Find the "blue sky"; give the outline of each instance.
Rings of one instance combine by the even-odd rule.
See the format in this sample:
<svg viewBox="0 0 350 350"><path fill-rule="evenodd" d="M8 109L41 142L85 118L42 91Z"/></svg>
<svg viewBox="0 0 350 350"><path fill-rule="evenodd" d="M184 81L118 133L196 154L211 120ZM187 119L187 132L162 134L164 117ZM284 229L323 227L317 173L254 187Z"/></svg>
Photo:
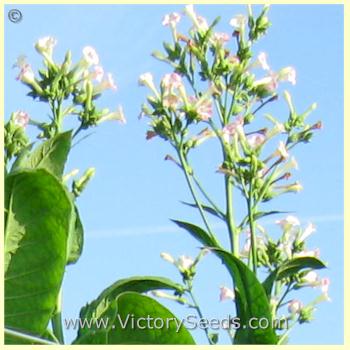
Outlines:
<svg viewBox="0 0 350 350"><path fill-rule="evenodd" d="M86 238L83 256L77 265L68 267L64 283L64 317L77 317L80 307L97 296L104 288L118 279L132 275L161 275L180 280L174 268L160 259L160 252L166 251L176 256L183 254L194 255L198 252L198 243L170 223L169 217L200 223L195 212L183 206L179 200L190 200L181 172L163 158L171 151L168 145L159 139L145 141L146 121L138 121L140 105L145 99L147 91L137 85L138 76L147 71L153 72L157 81L169 68L149 55L153 50L162 48L162 41L171 39L170 32L160 24L165 13L182 10L182 5L70 5L18 5L24 19L18 24L5 21L5 119L13 111L21 109L40 119L48 113L47 107L25 96L27 89L15 80L16 72L11 68L18 55L25 54L34 68L39 68L40 60L33 47L34 42L43 36L52 35L59 41L54 57L62 59L66 49L72 49L75 60L80 58L82 48L87 45L95 47L106 70L113 73L119 88L117 93L107 91L100 104L113 109L119 104L123 105L128 122L125 126L114 123L106 123L95 130L94 134L73 149L67 169L97 167L96 176L78 202L85 226ZM290 344L343 344L343 66L343 8L339 5L273 5L270 10L271 27L268 36L259 42L254 52L267 51L271 66L277 69L290 65L296 68L298 81L296 87L284 86L292 93L297 109L304 110L313 102L318 102L318 108L310 118L315 121L322 119L324 127L315 137L312 143L294 150L300 168L295 176L305 187L299 195L287 195L275 201L275 208L293 211L305 223L312 219L317 226L317 232L310 240L310 247L320 247L322 258L328 262L330 268L322 274L332 278L330 293L333 302L321 304L316 313L316 320L292 331ZM209 255L200 266L195 286L200 302L206 305L206 317L224 317L233 309L229 303L218 303L219 285L230 285L230 278L216 258ZM215 147L208 145L199 150L193 159L203 175L203 180L215 197L221 198L218 189L219 176L206 166L215 162ZM235 14L245 12L245 7L236 5L197 5L198 12L210 19L221 16L220 30L229 30L228 21ZM287 110L282 98L277 104L264 110L285 118ZM189 313L184 307L166 302L178 317L184 317ZM205 339L200 332L193 334L199 343L205 343ZM266 228L277 231L273 222L268 220ZM305 300L317 294L314 290L305 294ZM66 335L68 342L74 338L74 331ZM217 225L217 231L220 236L224 231ZM227 341L223 334L222 342Z"/></svg>

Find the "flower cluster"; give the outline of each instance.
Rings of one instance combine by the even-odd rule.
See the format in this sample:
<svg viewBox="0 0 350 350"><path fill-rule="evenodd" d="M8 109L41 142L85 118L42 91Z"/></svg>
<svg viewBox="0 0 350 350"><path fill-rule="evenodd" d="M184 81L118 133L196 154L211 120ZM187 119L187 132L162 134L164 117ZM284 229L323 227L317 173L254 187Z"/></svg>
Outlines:
<svg viewBox="0 0 350 350"><path fill-rule="evenodd" d="M276 70L271 65L266 52L253 53L252 48L256 41L265 35L270 25L267 15L269 7L265 6L257 17L253 16L252 8L248 5L248 15L238 14L229 21L231 28L229 32L216 31L219 18L210 23L196 12L193 5L187 5L183 13L172 13L165 16L162 24L171 29L172 41L163 43L165 52L155 51L152 56L168 65L171 70L156 83L151 72L140 75L139 84L148 88L151 92L142 108L141 116L149 117L149 128L146 138L151 139L157 136L170 143L177 155L167 155L165 159L173 161L183 172L194 202L190 206L199 210L205 229L180 224L203 244L203 235L207 234L209 238L204 240L216 249L223 249L207 216L212 215L222 220L226 225L230 243L230 252L234 258L244 261L255 276L260 276L258 268L269 274L273 286L267 293L271 306L272 319L278 318L282 307L288 305L290 319L297 317L299 324L310 320L315 303L329 299L328 294L329 279L318 277L315 270L326 267L319 258L319 250L307 250L306 240L315 230L314 224L302 228L298 219L290 215L276 223L283 229L280 238L276 241L262 227L259 222L262 217L280 212L275 210L267 212L259 208L264 204L283 194L300 192L303 188L299 180L293 180L293 172L298 169L298 164L292 153L295 146L310 142L314 132L322 128L321 122L308 123L307 117L317 108L315 103L302 112L296 110L290 92L280 90L286 82L292 87L297 84L297 71L292 65ZM190 159L190 153L208 139L216 140L221 149L218 165L215 171L223 175L225 208L221 208L202 184ZM304 306L296 299L286 300L290 292L308 286L321 288L322 294L312 303ZM289 111L285 118L276 118L270 114L261 115L262 110L269 104L279 100L281 94ZM233 189L238 189L246 206L246 215L236 222L233 207ZM220 300L233 300L239 310L240 302L232 289L222 285L220 289ZM183 275L184 280L192 280L195 263L188 269L182 269L180 261L167 257ZM180 32L179 23L185 16L192 23L187 33ZM248 237L244 244L239 243L245 231Z"/></svg>
<svg viewBox="0 0 350 350"><path fill-rule="evenodd" d="M103 68L100 64L100 60L95 48L88 46L84 47L82 51L82 56L76 64L72 64L71 52L67 51L64 59L61 64L56 63L53 56L54 49L57 43L56 39L50 36L39 39L35 45L35 49L43 58L44 67L38 71L38 77L34 72L31 66L23 56L19 57L16 64L19 70L17 79L29 87L30 91L28 95L41 101L47 102L50 106L52 112L51 123L45 123L32 120L30 122L41 130L40 138L50 138L60 131L64 117L68 115L76 115L80 123L78 132L107 120L117 120L125 124L125 119L121 106L115 112L111 112L107 109L99 110L96 104L96 99L107 89L116 90L117 88L111 73L105 73Z"/></svg>

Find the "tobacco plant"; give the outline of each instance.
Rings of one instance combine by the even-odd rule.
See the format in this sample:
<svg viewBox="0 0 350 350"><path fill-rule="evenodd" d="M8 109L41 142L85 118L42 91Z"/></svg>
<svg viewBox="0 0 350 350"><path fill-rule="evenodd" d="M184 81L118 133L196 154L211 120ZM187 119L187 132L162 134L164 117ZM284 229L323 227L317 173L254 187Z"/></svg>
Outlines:
<svg viewBox="0 0 350 350"><path fill-rule="evenodd" d="M201 321L205 321L205 305L200 305L195 294L196 267L208 253L216 255L232 277L233 287L221 286L220 300L230 300L229 311L233 318L224 326L233 344L281 344L286 342L293 325L311 321L316 305L328 299L329 279L319 277L315 270L325 268L318 251L307 248L307 238L316 230L312 223L303 228L296 217L288 215L277 220L280 236L263 227L261 218L283 214L278 210L266 210L265 206L279 196L300 191L302 187L298 181L289 181L298 164L292 155L293 147L310 142L314 132L321 128L321 122L308 123L307 118L316 107L313 103L304 113L296 111L289 91L280 92L280 85L287 83L296 84L296 72L292 66L275 71L269 66L266 53L253 54L254 44L265 35L270 24L267 5L257 17L248 6L248 15L237 15L231 19L229 33L216 32L219 17L211 24L187 4L184 14L172 13L164 17L163 24L171 29L172 42L163 44L165 52L154 52L154 57L168 65L171 70L156 84L151 73L144 73L138 81L152 91L142 109L142 115L150 120L147 139L158 137L170 144L175 154L166 156L183 174L193 202L184 204L197 210L203 223L203 227L180 220L173 221L202 244L197 258L185 256L175 259L168 253L161 253L163 259L175 265L182 279L182 284L160 276L139 276L122 279L103 290L97 298L81 308L80 320L89 320L88 328L81 322L74 344L195 344L192 335L182 322L160 303L157 298L171 299L196 312ZM92 167L77 178L78 171L64 172L73 145L79 143L84 132L108 120L126 121L121 106L115 112L99 107L98 98L108 89L116 89L111 73L105 74L95 49L85 46L81 58L74 64L68 50L62 63L57 63L52 55L57 40L45 36L34 46L43 59L43 66L35 73L25 57L19 57L16 63L19 73L17 79L29 88L28 96L48 106L49 120L33 119L26 111L13 112L4 127L5 217L5 343L10 344L64 344L64 329L61 314L61 289L66 267L77 262L83 251L84 231L76 201L95 172ZM220 206L204 187L191 158L208 139L218 144L220 161L217 168L209 170L218 173L218 192L223 188L224 207ZM261 113L269 104L278 102L281 94L288 106L289 113L284 119ZM308 287L322 288L320 295L306 305L289 294ZM209 215L225 224L230 246L220 241ZM131 314L134 320L158 320L167 327L137 327L129 321ZM220 333L212 332L209 325L203 328L209 344L218 344ZM186 34L180 33L177 23L189 18L190 28ZM238 201L243 201L247 211L240 218L234 210ZM30 127L38 131L36 140L31 140L26 131ZM67 120L73 129L65 128Z"/></svg>
<svg viewBox="0 0 350 350"><path fill-rule="evenodd" d="M169 66L169 72L156 84L150 72L140 75L139 84L149 88L151 92L142 108L141 116L150 119L146 139L161 138L171 146L175 153L167 155L165 159L172 161L183 174L193 202L184 204L197 210L203 222L202 227L181 220L173 220L175 224L184 229L202 244L203 250L197 258L182 257L182 262L163 252L162 257L176 266L181 274L187 291L190 295L190 306L197 310L199 318L203 318L204 305L198 305L193 296L193 286L196 275L196 265L206 252L211 252L218 257L231 275L234 289L225 286L221 287L220 300L234 300L232 314L235 319L226 327L233 344L280 344L286 342L288 334L294 325L311 321L317 304L328 299L329 278L319 278L315 270L326 267L319 257L319 251L307 249L307 238L316 230L312 222L303 228L296 216L288 215L276 221L281 231L277 239L274 231L263 227L261 220L267 216L284 214L278 210L265 209L267 202L271 209L274 199L280 196L301 191L303 186L297 181L290 180L298 166L292 152L294 147L309 143L315 131L321 128L321 121L308 123L308 116L316 107L315 103L301 113L295 109L291 95L287 90L281 92L281 87L287 83L296 85L296 71L291 65L275 71L270 65L266 52L254 53L253 49L256 42L267 33L270 23L267 15L269 7L265 5L258 16L254 16L252 7L248 5L248 15L235 15L229 23L231 29L227 33L215 31L220 18L211 23L197 13L192 5L187 5L183 14L172 13L165 16L162 24L170 28L172 41L163 43L164 52L154 51L153 56ZM217 189L226 203L223 208L208 191L202 181L191 158L200 148L202 144L210 141L218 144L218 166L209 170L219 173ZM290 298L291 292L308 287L321 287L321 295L305 306L299 299ZM282 95L289 109L289 115L279 119L269 113L261 114L270 104L278 102ZM228 247L219 240L209 216L224 223L229 241ZM212 333L209 326L204 329L210 345L218 342L218 333ZM190 27L187 33L180 32L178 23L189 19ZM239 217L234 210L238 202L244 202L245 214ZM264 320L265 326L256 327L252 320Z"/></svg>

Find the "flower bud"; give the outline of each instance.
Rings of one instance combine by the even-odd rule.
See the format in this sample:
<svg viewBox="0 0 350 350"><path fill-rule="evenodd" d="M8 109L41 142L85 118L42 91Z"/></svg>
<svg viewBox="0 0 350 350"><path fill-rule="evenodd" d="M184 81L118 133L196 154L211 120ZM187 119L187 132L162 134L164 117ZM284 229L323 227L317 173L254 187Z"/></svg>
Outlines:
<svg viewBox="0 0 350 350"><path fill-rule="evenodd" d="M235 298L235 294L233 290L225 286L221 286L223 287L220 287L220 294L219 299L221 302L227 300L234 300Z"/></svg>
<svg viewBox="0 0 350 350"><path fill-rule="evenodd" d="M303 307L303 305L299 300L293 299L288 304L288 310L291 314L295 315L296 314L300 314L301 311Z"/></svg>
<svg viewBox="0 0 350 350"><path fill-rule="evenodd" d="M172 264L175 264L176 262L176 260L168 253L164 252L163 251L160 255L162 259L163 259L168 262Z"/></svg>
<svg viewBox="0 0 350 350"><path fill-rule="evenodd" d="M72 187L73 193L76 197L80 196L83 191L88 183L94 175L95 173L95 168L90 168L86 170L86 171L80 179L76 181L73 181L73 183Z"/></svg>

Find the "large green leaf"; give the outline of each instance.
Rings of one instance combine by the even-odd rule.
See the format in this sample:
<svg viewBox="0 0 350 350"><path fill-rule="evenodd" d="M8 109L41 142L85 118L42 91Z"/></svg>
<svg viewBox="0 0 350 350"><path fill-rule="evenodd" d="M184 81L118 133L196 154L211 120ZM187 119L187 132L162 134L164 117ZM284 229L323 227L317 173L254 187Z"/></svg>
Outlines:
<svg viewBox="0 0 350 350"><path fill-rule="evenodd" d="M73 264L77 262L80 257L82 253L84 241L84 230L83 225L81 221L79 212L77 207L75 205L75 218L74 223L75 221L74 227L69 233L68 241L67 256L67 264Z"/></svg>
<svg viewBox="0 0 350 350"><path fill-rule="evenodd" d="M119 295L109 306L101 316L106 322L107 327L103 326L98 329L93 331L89 331L83 336L77 339L73 344L140 344L144 345L159 344L195 344L191 334L169 310L153 299L135 292L126 292ZM157 319L156 323L153 322Z"/></svg>
<svg viewBox="0 0 350 350"><path fill-rule="evenodd" d="M44 169L28 170L13 173L6 177L5 184L5 244L4 248L5 258L5 326L12 329L39 336L45 333L49 321L54 310L57 296L60 289L66 263L67 247L67 236L72 224L73 207L70 197L57 178Z"/></svg>
<svg viewBox="0 0 350 350"><path fill-rule="evenodd" d="M272 321L269 302L262 284L258 280L253 272L241 261L229 252L218 249L212 250L222 259L233 279L236 292L236 301L237 316L240 321L240 328L236 331L235 340L235 344L277 344L277 337L272 325ZM260 319L263 321L263 328L256 327Z"/></svg>
<svg viewBox="0 0 350 350"><path fill-rule="evenodd" d="M120 294L124 292L134 292L143 293L154 290L161 289L172 290L181 295L184 291L182 286L166 278L150 276L138 276L119 280L107 288L93 301L82 308L80 312L80 318L85 319L99 318L101 315L118 296ZM85 333L87 330L81 327L78 332L79 336Z"/></svg>
<svg viewBox="0 0 350 350"><path fill-rule="evenodd" d="M48 140L43 142L36 147L32 152L26 151L20 156L14 164L12 170L13 171L25 168L43 168L47 170L56 176L60 178L63 174L64 168L70 149L71 144L72 132L68 130L68 132L61 133Z"/></svg>
<svg viewBox="0 0 350 350"><path fill-rule="evenodd" d="M210 236L207 232L198 226L197 226L193 224L177 220L171 220L176 224L190 233L190 234L205 246L210 247L220 248L220 247L217 241Z"/></svg>
<svg viewBox="0 0 350 350"><path fill-rule="evenodd" d="M280 280L284 278L287 278L305 269L321 269L327 267L324 263L318 259L314 257L298 257L300 258L295 258L288 261L280 266L270 273L263 283L263 285L268 296L268 298L271 294L272 289L275 281Z"/></svg>

